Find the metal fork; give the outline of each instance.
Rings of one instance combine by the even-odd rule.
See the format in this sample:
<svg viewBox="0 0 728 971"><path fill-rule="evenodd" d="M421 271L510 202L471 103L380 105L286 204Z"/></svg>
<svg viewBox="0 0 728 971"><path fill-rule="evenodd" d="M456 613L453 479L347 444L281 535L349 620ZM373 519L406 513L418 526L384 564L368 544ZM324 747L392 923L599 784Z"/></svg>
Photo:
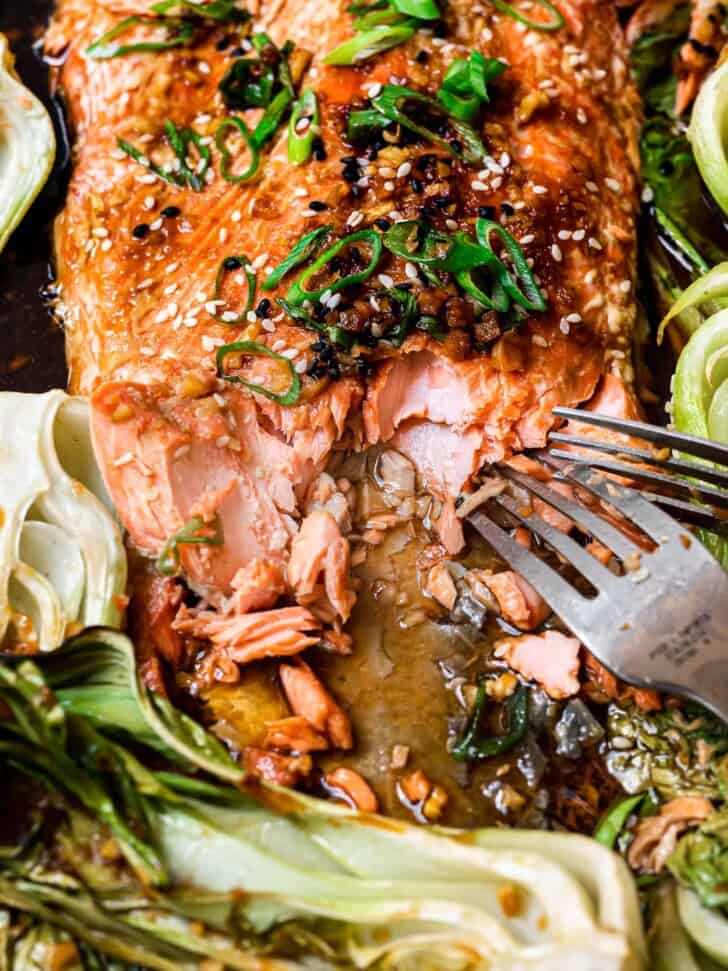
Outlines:
<svg viewBox="0 0 728 971"><path fill-rule="evenodd" d="M548 523L531 506L504 492L488 501L537 536L586 579L595 593L586 595L542 559L519 544L481 507L466 519L513 569L526 578L593 655L623 681L634 685L692 698L728 722L728 575L694 535L658 506L664 506L692 523L715 531L726 527L719 514L728 508L728 471L688 460L684 455L728 466L728 447L653 426L570 409L554 409L557 416L621 432L666 449L665 454L554 432L550 440L597 452L593 457L560 449L536 454L553 468L554 477L590 494L598 503L588 506L557 493L548 484L505 465L498 466L499 475L568 516L581 532L607 546L623 567L623 575L615 575L573 538ZM673 496L644 494L600 473L607 472L672 490ZM608 507L611 522L594 511L599 505ZM685 499L708 501L713 506L710 511ZM612 523L621 519L631 528L625 533ZM648 463L652 468L636 468L630 460ZM641 545L634 541L636 528L643 536ZM626 462L603 457L598 453L616 455Z"/></svg>

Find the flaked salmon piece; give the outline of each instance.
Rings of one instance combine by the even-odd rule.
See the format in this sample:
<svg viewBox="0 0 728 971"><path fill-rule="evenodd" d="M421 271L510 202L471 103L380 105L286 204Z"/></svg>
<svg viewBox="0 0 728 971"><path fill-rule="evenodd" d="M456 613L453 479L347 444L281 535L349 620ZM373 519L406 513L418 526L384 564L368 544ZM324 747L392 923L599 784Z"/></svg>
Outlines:
<svg viewBox="0 0 728 971"><path fill-rule="evenodd" d="M267 722L263 747L267 749L281 749L293 753L306 753L314 751L325 751L329 746L326 737L311 726L304 717L294 716Z"/></svg>
<svg viewBox="0 0 728 971"><path fill-rule="evenodd" d="M659 692L652 689L639 688L621 683L593 654L583 648L583 655L584 667L607 698L615 700L621 698L628 699L632 698L637 706L645 712L662 710L662 700Z"/></svg>
<svg viewBox="0 0 728 971"><path fill-rule="evenodd" d="M287 587L281 565L277 562L258 558L254 558L238 570L231 582L233 592L227 606L230 611L239 614L245 614L251 611L271 608L286 591Z"/></svg>
<svg viewBox="0 0 728 971"><path fill-rule="evenodd" d="M465 540L462 520L458 517L453 499L449 498L443 503L441 511L436 523L436 532L446 552L451 556L455 556L461 552L465 545Z"/></svg>
<svg viewBox="0 0 728 971"><path fill-rule="evenodd" d="M282 663L279 668L279 674L288 703L295 714L301 716L318 731L325 732L334 747L346 750L351 749L353 744L351 725L348 717L305 662L299 659L296 664Z"/></svg>
<svg viewBox="0 0 728 971"><path fill-rule="evenodd" d="M628 849L628 862L636 870L652 873L660 873L676 846L678 838L689 828L697 826L714 813L714 808L711 802L702 795L682 795L662 805L658 814L641 819L635 828L634 837Z"/></svg>
<svg viewBox="0 0 728 971"><path fill-rule="evenodd" d="M297 428L294 421L280 409L265 409L266 425L260 419L256 404L249 396L232 389L199 398L166 397L160 389L134 384L106 383L92 396L92 426L95 448L109 492L137 547L157 556L166 542L194 515L203 513L206 520L218 515L224 545L181 545L178 552L186 574L194 585L228 593L237 571L255 557L283 562L296 527L297 490L303 493L335 440L344 405L339 399L355 394L354 385L341 383L318 399L315 428ZM282 429L274 425L276 417L282 418Z"/></svg>
<svg viewBox="0 0 728 971"><path fill-rule="evenodd" d="M429 570L425 585L425 592L448 610L453 610L457 597L457 589L452 576L445 563L441 560Z"/></svg>
<svg viewBox="0 0 728 971"><path fill-rule="evenodd" d="M347 767L339 767L326 775L324 781L326 787L333 796L342 795L349 806L362 812L376 813L379 807L377 797L365 779L357 772Z"/></svg>
<svg viewBox="0 0 728 971"><path fill-rule="evenodd" d="M322 579L326 597L343 622L347 621L357 597L350 588L350 542L342 536L337 522L329 512L315 510L304 519L298 532L292 541L290 558L288 564L288 581L299 602L309 602L318 595L317 586Z"/></svg>
<svg viewBox="0 0 728 971"><path fill-rule="evenodd" d="M580 644L576 638L567 636L559 632L550 630L540 634L529 634L517 637L504 638L496 642L494 651L496 656L506 661L509 666L527 679L536 681L553 699L563 699L577 694L581 686L578 677Z"/></svg>
<svg viewBox="0 0 728 971"><path fill-rule="evenodd" d="M523 630L534 630L551 614L550 608L529 582L513 571L504 571L482 579L486 586L495 596L504 617L508 622Z"/></svg>
<svg viewBox="0 0 728 971"><path fill-rule="evenodd" d="M310 774L313 768L313 762L309 754L297 755L286 755L253 746L246 746L243 755L243 764L248 775L252 777L269 783L287 787L293 787Z"/></svg>
<svg viewBox="0 0 728 971"><path fill-rule="evenodd" d="M215 649L237 664L245 664L268 657L287 656L296 654L319 642L319 636L312 633L319 628L318 620L309 611L301 607L281 608L244 614L226 613L188 608L183 605L175 618L174 629L184 634L210 641Z"/></svg>

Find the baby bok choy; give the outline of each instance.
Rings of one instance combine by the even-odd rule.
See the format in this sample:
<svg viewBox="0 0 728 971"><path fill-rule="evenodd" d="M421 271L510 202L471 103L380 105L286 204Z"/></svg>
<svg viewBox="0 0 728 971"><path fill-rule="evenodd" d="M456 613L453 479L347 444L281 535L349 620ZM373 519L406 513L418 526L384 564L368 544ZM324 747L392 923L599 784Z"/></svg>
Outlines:
<svg viewBox="0 0 728 971"><path fill-rule="evenodd" d="M644 967L644 948L634 886L621 859L593 841L570 835L484 829L469 832L427 829L352 811L341 806L242 778L242 773L204 732L195 735L185 717L132 683L131 645L122 634L98 629L86 632L53 654L0 664L0 771L17 806L13 785L41 787L40 805L55 807L43 820L28 807L24 831L11 848L0 845L0 908L5 908L14 951L30 933L46 947L75 948L79 966L194 971L205 961L244 971L324 971L370 969L397 971L561 971L570 967L604 971L636 971ZM135 735L133 754L127 747L130 732ZM10 971L24 968L11 958ZM207 776L189 772L203 766Z"/></svg>
<svg viewBox="0 0 728 971"><path fill-rule="evenodd" d="M97 624L119 626L122 617L121 600L126 584L126 559L121 535L112 513L92 451L87 404L56 390L41 395L0 393L0 628L0 642L22 644L44 651L56 649L71 630Z"/></svg>
<svg viewBox="0 0 728 971"><path fill-rule="evenodd" d="M14 59L9 50L7 38L0 33L0 252L47 180L55 159L55 138L51 121L39 100L21 84L14 70Z"/></svg>

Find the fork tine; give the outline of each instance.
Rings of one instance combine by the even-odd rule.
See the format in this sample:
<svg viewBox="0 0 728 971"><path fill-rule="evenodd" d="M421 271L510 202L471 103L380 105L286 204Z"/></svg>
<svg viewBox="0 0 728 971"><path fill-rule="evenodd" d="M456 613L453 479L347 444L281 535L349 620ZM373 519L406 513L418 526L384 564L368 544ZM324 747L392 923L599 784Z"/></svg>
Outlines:
<svg viewBox="0 0 728 971"><path fill-rule="evenodd" d="M679 499L658 494L644 493L644 498L663 509L682 522L699 527L719 535L728 536L728 520L717 519L711 509L697 504Z"/></svg>
<svg viewBox="0 0 728 971"><path fill-rule="evenodd" d="M572 629L578 637L581 631L587 631L586 621L589 611L590 602L565 580L551 567L528 550L517 543L502 529L480 511L476 511L466 519L511 567L534 586L550 606Z"/></svg>
<svg viewBox="0 0 728 971"><path fill-rule="evenodd" d="M580 526L583 530L608 547L622 560L633 557L636 553L641 552L639 547L630 540L614 526L577 502L567 499L536 479L519 472L503 464L498 470L505 476L548 503Z"/></svg>
<svg viewBox="0 0 728 971"><path fill-rule="evenodd" d="M570 451L554 449L550 452L555 458L564 459L573 464L588 467L642 482L650 483L670 489L682 497L700 500L719 509L728 509L728 493L709 486L703 486L698 483L620 462L575 454Z"/></svg>
<svg viewBox="0 0 728 971"><path fill-rule="evenodd" d="M584 438L560 432L550 432L548 441L571 445L578 448L626 457L632 460L643 462L655 467L665 469L676 474L700 479L723 487L728 490L728 471L700 463L669 458L665 459L657 457L649 451L591 438Z"/></svg>
<svg viewBox="0 0 728 971"><path fill-rule="evenodd" d="M628 488L596 472L588 466L573 464L571 457L561 468L561 474L616 509L621 513L623 517L639 527L660 546L667 539L683 534L683 530L677 522L643 497L638 491Z"/></svg>
<svg viewBox="0 0 728 971"><path fill-rule="evenodd" d="M653 443L661 447L671 448L714 463L728 466L728 446L715 442L709 442L701 438L671 431L660 427L637 421L617 418L593 412L558 407L552 410L555 416L612 430Z"/></svg>
<svg viewBox="0 0 728 971"><path fill-rule="evenodd" d="M502 506L514 517L531 531L539 536L576 569L598 590L611 587L615 579L614 575L578 543L535 513L527 514L521 511L519 504L513 497L502 494L494 498L495 502Z"/></svg>

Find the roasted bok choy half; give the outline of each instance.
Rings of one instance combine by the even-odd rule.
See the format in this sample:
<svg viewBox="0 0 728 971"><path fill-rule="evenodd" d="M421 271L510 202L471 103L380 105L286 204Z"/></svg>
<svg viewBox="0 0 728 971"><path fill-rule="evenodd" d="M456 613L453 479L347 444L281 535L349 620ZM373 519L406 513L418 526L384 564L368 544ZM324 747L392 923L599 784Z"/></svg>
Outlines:
<svg viewBox="0 0 728 971"><path fill-rule="evenodd" d="M57 648L68 634L90 625L120 626L126 582L126 557L120 530L113 516L92 449L87 402L56 390L41 395L0 393L0 643L11 643L46 652Z"/></svg>
<svg viewBox="0 0 728 971"><path fill-rule="evenodd" d="M0 252L4 247L10 235L18 225L47 180L55 159L55 138L51 121L42 104L19 80L14 70L14 61L5 36L0 33Z"/></svg>
<svg viewBox="0 0 728 971"><path fill-rule="evenodd" d="M28 811L9 845L0 847L0 940L4 932L10 960L3 966L20 971L29 940L52 956L61 944L75 967L142 967L171 971L199 968L202 958L242 971L361 968L440 971L589 968L593 971L627 971L644 967L645 955L636 892L623 860L589 839L563 834L493 829L465 831L426 829L365 814L263 784L250 785L219 743L167 702L153 697L135 675L132 645L121 633L96 628L76 637L52 654L0 664L0 771L9 786L36 787L45 816ZM137 759L147 754L166 770L152 772ZM125 746L133 735L134 754Z"/></svg>

